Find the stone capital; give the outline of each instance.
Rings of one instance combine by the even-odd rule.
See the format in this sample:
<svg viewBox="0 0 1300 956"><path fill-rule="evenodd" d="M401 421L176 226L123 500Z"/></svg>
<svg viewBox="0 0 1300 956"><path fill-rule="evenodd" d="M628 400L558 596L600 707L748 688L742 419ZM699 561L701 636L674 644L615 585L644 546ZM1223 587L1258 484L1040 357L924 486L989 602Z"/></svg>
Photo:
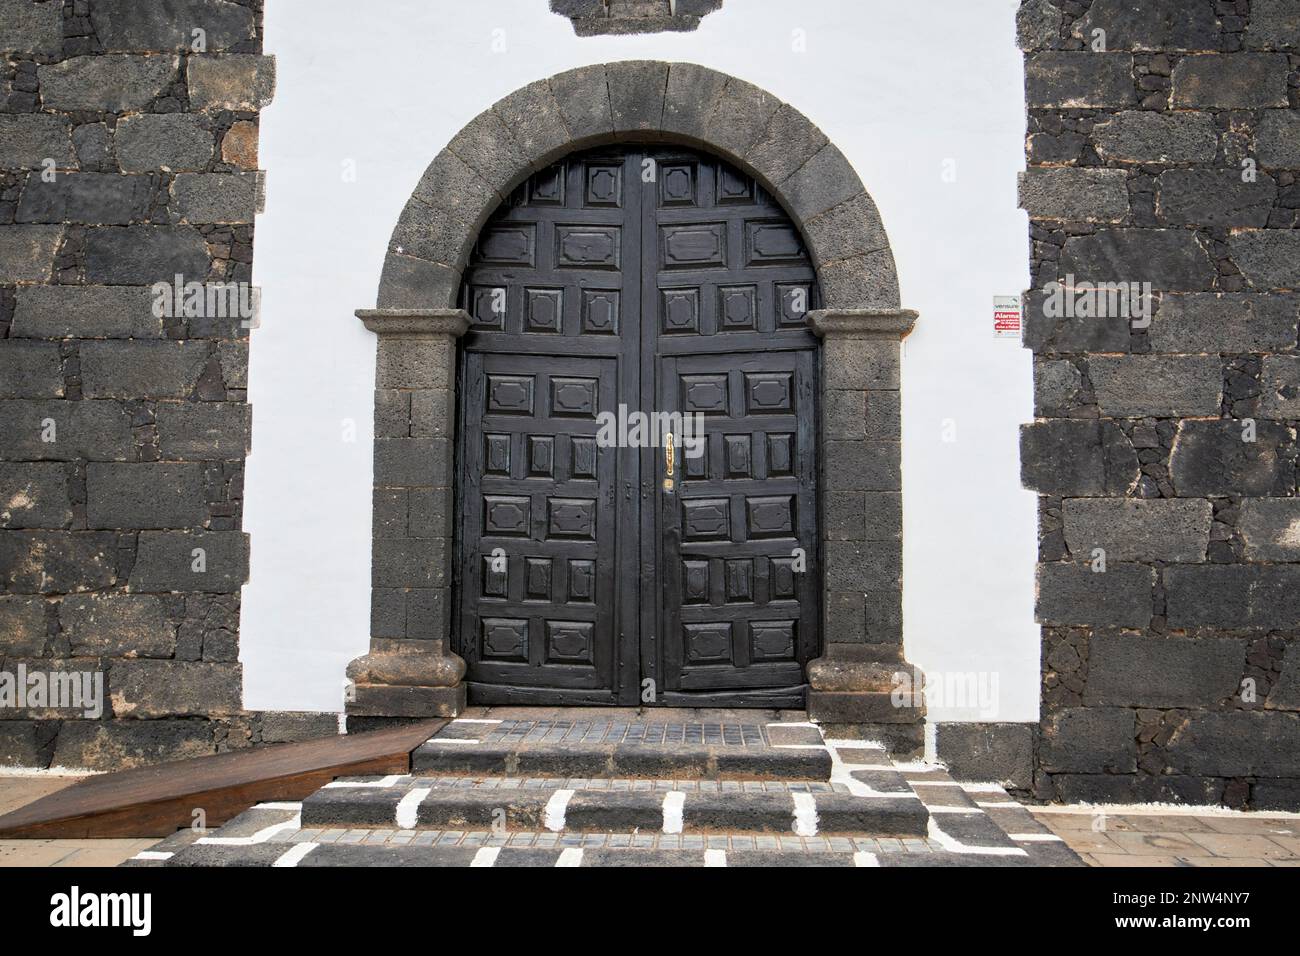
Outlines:
<svg viewBox="0 0 1300 956"><path fill-rule="evenodd" d="M813 332L821 337L838 336L856 338L904 338L913 330L918 313L912 310L892 309L824 309L809 312L806 318Z"/></svg>
<svg viewBox="0 0 1300 956"><path fill-rule="evenodd" d="M355 313L368 329L383 337L417 338L444 335L457 338L464 334L470 326L470 318L467 312L461 309L360 309Z"/></svg>

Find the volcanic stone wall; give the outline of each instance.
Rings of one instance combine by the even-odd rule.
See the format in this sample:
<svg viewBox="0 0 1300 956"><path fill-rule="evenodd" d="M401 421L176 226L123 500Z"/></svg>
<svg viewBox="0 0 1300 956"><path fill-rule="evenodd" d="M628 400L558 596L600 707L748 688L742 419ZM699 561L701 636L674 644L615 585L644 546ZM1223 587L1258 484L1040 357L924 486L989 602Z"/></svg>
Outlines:
<svg viewBox="0 0 1300 956"><path fill-rule="evenodd" d="M0 765L116 767L334 731L333 716L243 713L238 648L239 592L247 573L248 539L241 529L244 462L250 443L250 409L246 401L249 285L261 178L257 168L258 116L273 92L273 60L261 55L261 0L0 0ZM179 281L244 294L183 307L151 287ZM84 678L103 680L103 712L93 717L53 689ZM50 683L45 697L37 695L33 674Z"/></svg>
<svg viewBox="0 0 1300 956"><path fill-rule="evenodd" d="M1296 336L1300 293L1300 6L1295 0L1091 0L1026 0L1018 14L1028 105L1027 170L1021 181L1021 204L1030 214L1033 290L1026 296L1024 342L1034 353L1035 421L1022 429L1023 478L1039 495L1038 618L1042 625L1042 713L1033 790L1041 798L1075 801L1175 800L1265 808L1300 806L1300 498L1297 493L1300 362ZM1151 283L1152 314L1061 315L1049 300L1050 283L1073 278L1076 295L1086 282Z"/></svg>

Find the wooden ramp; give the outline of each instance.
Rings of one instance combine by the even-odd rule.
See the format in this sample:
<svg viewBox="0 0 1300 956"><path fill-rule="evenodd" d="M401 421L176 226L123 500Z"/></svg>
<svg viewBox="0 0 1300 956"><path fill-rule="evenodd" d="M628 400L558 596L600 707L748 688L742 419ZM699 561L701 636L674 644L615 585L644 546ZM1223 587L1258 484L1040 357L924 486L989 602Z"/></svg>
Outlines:
<svg viewBox="0 0 1300 956"><path fill-rule="evenodd" d="M167 836L192 824L194 811L202 808L209 828L216 827L260 801L299 801L336 777L369 774L404 774L410 770L411 752L444 726L448 720L436 719L388 730L266 746L93 776L0 817L0 839L31 838L106 838Z"/></svg>

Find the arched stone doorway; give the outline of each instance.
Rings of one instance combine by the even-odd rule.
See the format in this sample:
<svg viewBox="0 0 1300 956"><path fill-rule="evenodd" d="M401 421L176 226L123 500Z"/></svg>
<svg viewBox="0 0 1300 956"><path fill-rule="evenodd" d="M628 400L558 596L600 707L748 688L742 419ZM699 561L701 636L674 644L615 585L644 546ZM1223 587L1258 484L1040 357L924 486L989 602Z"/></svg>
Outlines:
<svg viewBox="0 0 1300 956"><path fill-rule="evenodd" d="M901 488L898 408L899 344L916 315L901 309L891 251L874 205L848 161L804 115L751 84L693 64L629 61L582 68L539 81L509 95L471 122L430 165L394 229L375 309L357 313L379 336L376 387L375 512L371 653L348 666L357 690L348 712L359 717L390 717L453 713L465 705L464 661L451 651L456 513L453 460L458 339L471 326L460 297L465 272L484 224L521 183L571 153L598 146L649 142L702 149L740 171L775 200L803 237L821 295L821 308L809 312L805 322L821 340L819 474L817 478L822 602L818 658L807 666L808 706L813 717L913 743L918 736L921 706L897 707L889 695L901 664Z"/></svg>

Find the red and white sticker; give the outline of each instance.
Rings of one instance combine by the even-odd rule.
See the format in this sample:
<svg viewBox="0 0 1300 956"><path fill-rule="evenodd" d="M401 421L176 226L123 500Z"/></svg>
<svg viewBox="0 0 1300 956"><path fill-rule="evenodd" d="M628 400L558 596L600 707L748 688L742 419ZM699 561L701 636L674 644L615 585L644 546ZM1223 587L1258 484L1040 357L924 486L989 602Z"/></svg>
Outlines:
<svg viewBox="0 0 1300 956"><path fill-rule="evenodd" d="M994 316L994 336L1000 338L1013 338L1019 340L1021 335L1021 296L993 296Z"/></svg>

